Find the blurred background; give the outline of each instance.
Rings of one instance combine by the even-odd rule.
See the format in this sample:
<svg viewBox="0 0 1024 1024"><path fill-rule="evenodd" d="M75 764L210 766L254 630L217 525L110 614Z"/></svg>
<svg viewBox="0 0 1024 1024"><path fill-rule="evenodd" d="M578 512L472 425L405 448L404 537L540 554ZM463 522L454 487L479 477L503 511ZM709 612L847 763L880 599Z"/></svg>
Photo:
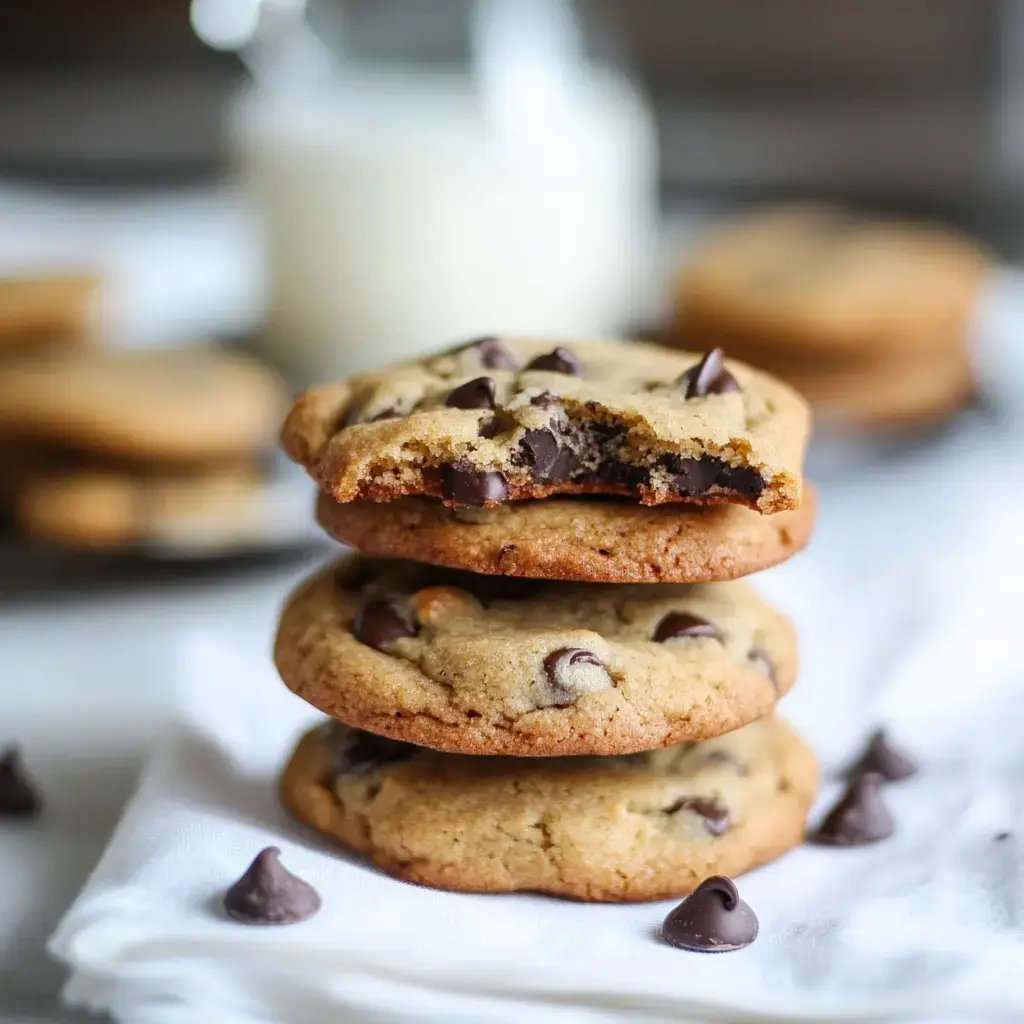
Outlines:
<svg viewBox="0 0 1024 1024"><path fill-rule="evenodd" d="M987 445L989 383L1015 377L1005 326L978 342L990 285L1024 254L1024 0L771 0L582 0L39 0L0 4L0 628L2 720L52 794L60 842L30 847L40 885L0 925L0 1009L37 1013L39 991L52 998L57 976L38 948L103 843L170 696L172 669L166 655L183 630L213 622L245 644L266 644L283 590L327 545L311 527L312 486L273 452L288 398L301 387L491 332L643 336L700 351L716 343L787 378L814 402L821 427L811 463L823 495L822 555L849 545L831 566L841 579L881 531L905 554L919 539L918 521L891 512ZM0 857L25 860L30 840L15 839Z"/></svg>

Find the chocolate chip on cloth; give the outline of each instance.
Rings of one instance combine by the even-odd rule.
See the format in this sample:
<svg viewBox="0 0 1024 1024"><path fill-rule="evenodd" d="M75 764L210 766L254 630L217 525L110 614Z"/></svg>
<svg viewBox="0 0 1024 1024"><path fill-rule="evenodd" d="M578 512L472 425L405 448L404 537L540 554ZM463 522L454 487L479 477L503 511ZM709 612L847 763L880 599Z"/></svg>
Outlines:
<svg viewBox="0 0 1024 1024"><path fill-rule="evenodd" d="M258 854L245 872L225 893L223 901L224 911L234 920L244 924L265 925L285 925L298 923L311 917L321 908L321 898L313 887L287 870L280 862L280 849L268 846Z"/></svg>
<svg viewBox="0 0 1024 1024"><path fill-rule="evenodd" d="M817 771L813 756L788 726L771 716L718 739L622 757L475 757L406 746L400 759L380 759L356 773L337 763L336 751L349 733L348 749L360 749L364 735L339 724L315 728L300 741L281 777L283 803L293 816L338 842L365 854L384 870L411 882L453 890L483 892L540 891L584 900L629 901L677 897L694 890L710 872L737 876L801 843L806 815L817 788ZM736 763L748 766L743 776L732 768Z"/></svg>
<svg viewBox="0 0 1024 1024"><path fill-rule="evenodd" d="M40 815L43 808L42 799L37 789L27 775L21 761L20 751L12 747L4 751L0 758L0 818L34 818Z"/></svg>
<svg viewBox="0 0 1024 1024"><path fill-rule="evenodd" d="M333 536L366 553L398 557L486 574L492 578L525 577L611 583L681 583L736 579L783 561L807 544L815 520L815 500L809 485L800 509L764 516L737 505L700 506L681 504L648 507L615 498L554 498L513 502L490 508L448 508L434 498L405 498L386 503L363 501L340 503L324 493L319 496L317 521ZM530 440L532 464L542 473L554 476L562 472L552 432L539 430L539 438ZM767 675L769 666L750 653Z"/></svg>
<svg viewBox="0 0 1024 1024"><path fill-rule="evenodd" d="M722 952L740 950L751 944L757 936L759 928L758 920L752 909L741 899L733 880L722 876L711 876L666 917L662 927L662 936L667 943L679 948L700 952Z"/></svg>
<svg viewBox="0 0 1024 1024"><path fill-rule="evenodd" d="M791 624L742 582L686 585L602 585L482 576L396 560L353 557L317 573L291 596L283 611L275 649L276 664L287 686L310 703L344 723L395 739L452 752L546 756L562 754L623 754L721 735L766 714L793 683L796 670L795 640ZM752 648L762 648L774 664L778 688L748 655Z"/></svg>
<svg viewBox="0 0 1024 1024"><path fill-rule="evenodd" d="M495 505L508 500L577 494L616 495L651 507L684 499L704 504L735 503L766 513L796 508L801 502L803 454L809 427L808 407L792 390L764 373L724 358L717 348L703 356L672 351L641 342L586 341L556 346L542 340L482 339L436 357L310 390L295 403L281 435L285 448L338 502L383 501L414 495L436 497L451 505Z"/></svg>
<svg viewBox="0 0 1024 1024"><path fill-rule="evenodd" d="M862 754L845 770L846 778L853 778L864 773L876 773L889 782L901 781L916 774L918 770L916 764L900 751L891 745L883 729L878 729L871 736Z"/></svg>
<svg viewBox="0 0 1024 1024"><path fill-rule="evenodd" d="M882 841L894 833L894 822L882 799L881 790L885 780L882 776L875 773L866 773L855 777L850 783L845 793L816 829L808 835L808 841L818 845L845 846L860 846Z"/></svg>

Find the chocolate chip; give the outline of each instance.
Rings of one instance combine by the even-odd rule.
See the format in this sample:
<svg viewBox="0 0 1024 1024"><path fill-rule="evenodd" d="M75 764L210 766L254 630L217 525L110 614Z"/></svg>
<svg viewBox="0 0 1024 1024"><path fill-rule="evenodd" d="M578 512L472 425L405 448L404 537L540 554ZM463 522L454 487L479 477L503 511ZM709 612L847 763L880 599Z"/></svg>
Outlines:
<svg viewBox="0 0 1024 1024"><path fill-rule="evenodd" d="M558 346L549 353L536 357L526 366L526 370L540 370L561 373L576 376L582 376L583 365L571 350L562 346Z"/></svg>
<svg viewBox="0 0 1024 1024"><path fill-rule="evenodd" d="M443 467L442 477L443 495L445 499L464 505L481 506L506 500L508 496L507 482L504 474L498 471L482 471L474 469L466 460Z"/></svg>
<svg viewBox="0 0 1024 1024"><path fill-rule="evenodd" d="M583 694L605 689L613 685L612 679L603 663L592 652L579 648L566 647L553 651L546 656L543 663L550 685L554 706L559 707L569 706Z"/></svg>
<svg viewBox="0 0 1024 1024"><path fill-rule="evenodd" d="M775 667L765 649L759 645L755 645L748 653L748 659L755 670L765 675L769 679L777 691L779 686Z"/></svg>
<svg viewBox="0 0 1024 1024"><path fill-rule="evenodd" d="M20 752L14 747L7 749L0 758L0 817L33 818L39 816L42 810L42 800L36 788L26 774L21 761Z"/></svg>
<svg viewBox="0 0 1024 1024"><path fill-rule="evenodd" d="M636 488L649 482L651 473L646 468L615 460L604 460L597 466L597 475L600 480L610 485Z"/></svg>
<svg viewBox="0 0 1024 1024"><path fill-rule="evenodd" d="M717 481L719 476L718 460L710 459L680 459L672 460L674 472L670 487L681 497L698 497L707 493Z"/></svg>
<svg viewBox="0 0 1024 1024"><path fill-rule="evenodd" d="M493 439L505 429L499 417L495 416L481 423L478 429L478 436L487 439Z"/></svg>
<svg viewBox="0 0 1024 1024"><path fill-rule="evenodd" d="M1004 842L1012 838L1012 833L1008 831L1001 831L994 836L994 841L999 842Z"/></svg>
<svg viewBox="0 0 1024 1024"><path fill-rule="evenodd" d="M364 605L356 618L354 626L354 634L361 642L383 652L390 643L401 638L415 636L416 630L394 608L386 599L373 599Z"/></svg>
<svg viewBox="0 0 1024 1024"><path fill-rule="evenodd" d="M468 343L462 348L475 348L481 363L485 368L494 369L514 370L518 368L518 361L512 353L497 336L484 336Z"/></svg>
<svg viewBox="0 0 1024 1024"><path fill-rule="evenodd" d="M225 912L233 919L244 924L267 925L284 925L297 923L311 918L321 908L321 898L313 887L287 870L279 861L280 851L277 847L267 847L258 854L244 874L226 892L223 901Z"/></svg>
<svg viewBox="0 0 1024 1024"><path fill-rule="evenodd" d="M722 636L718 629L708 621L686 612L670 612L663 617L656 628L653 637L654 642L664 643L671 640L704 637L709 637L722 641Z"/></svg>
<svg viewBox="0 0 1024 1024"><path fill-rule="evenodd" d="M664 813L671 815L683 811L695 814L702 818L706 829L713 836L720 836L727 832L731 823L731 816L728 808L717 800L713 798L699 797L687 797L678 800L668 807L664 809Z"/></svg>
<svg viewBox="0 0 1024 1024"><path fill-rule="evenodd" d="M866 773L877 773L887 781L899 781L917 774L917 765L889 743L884 731L880 729L872 734L867 745L861 755L844 773L849 778Z"/></svg>
<svg viewBox="0 0 1024 1024"><path fill-rule="evenodd" d="M704 355L700 362L685 372L679 379L679 383L686 386L685 399L729 392L737 392L740 390L737 380L724 368L724 354L722 348L715 348Z"/></svg>
<svg viewBox="0 0 1024 1024"><path fill-rule="evenodd" d="M495 409L495 382L489 377L478 377L455 388L448 394L445 406L462 409Z"/></svg>
<svg viewBox="0 0 1024 1024"><path fill-rule="evenodd" d="M718 486L735 491L746 497L755 498L762 493L766 485L765 481L758 471L749 467L736 467L727 465L723 463L715 481Z"/></svg>
<svg viewBox="0 0 1024 1024"><path fill-rule="evenodd" d="M884 782L883 776L873 773L867 773L854 778L841 798L823 820L816 831L809 834L808 838L810 842L822 845L843 846L860 846L880 841L889 837L894 832L894 823L888 810L882 801L880 790Z"/></svg>
<svg viewBox="0 0 1024 1024"><path fill-rule="evenodd" d="M333 747L333 769L335 777L343 779L362 776L391 764L398 763L412 758L418 749L411 744L359 730L343 728L336 729L330 740Z"/></svg>
<svg viewBox="0 0 1024 1024"><path fill-rule="evenodd" d="M703 881L700 886L666 916L661 933L664 941L675 947L700 952L720 952L737 950L750 945L758 934L759 925L753 910L740 898L735 883L723 876L711 876Z"/></svg>
<svg viewBox="0 0 1024 1024"><path fill-rule="evenodd" d="M545 428L537 428L526 431L520 443L523 459L531 468L534 479L540 481L564 481L583 468L576 454L570 447L560 444L558 438L552 430Z"/></svg>
<svg viewBox="0 0 1024 1024"><path fill-rule="evenodd" d="M549 408L553 406L557 403L557 399L549 391L545 391L530 399L530 405L540 408Z"/></svg>

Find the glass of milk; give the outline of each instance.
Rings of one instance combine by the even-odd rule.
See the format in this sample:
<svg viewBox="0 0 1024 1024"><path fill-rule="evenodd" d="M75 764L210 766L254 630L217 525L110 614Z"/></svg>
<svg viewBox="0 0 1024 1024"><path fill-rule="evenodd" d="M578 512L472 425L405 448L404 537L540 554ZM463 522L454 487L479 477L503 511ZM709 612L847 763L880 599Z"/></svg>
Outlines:
<svg viewBox="0 0 1024 1024"><path fill-rule="evenodd" d="M558 0L479 0L473 26L474 62L465 74L345 64L285 89L256 84L237 104L231 129L239 171L261 217L267 243L268 309L263 341L267 355L301 384L362 371L484 334L523 333L554 337L609 335L633 314L651 262L657 167L654 127L644 99L624 75L583 61L569 8Z"/></svg>

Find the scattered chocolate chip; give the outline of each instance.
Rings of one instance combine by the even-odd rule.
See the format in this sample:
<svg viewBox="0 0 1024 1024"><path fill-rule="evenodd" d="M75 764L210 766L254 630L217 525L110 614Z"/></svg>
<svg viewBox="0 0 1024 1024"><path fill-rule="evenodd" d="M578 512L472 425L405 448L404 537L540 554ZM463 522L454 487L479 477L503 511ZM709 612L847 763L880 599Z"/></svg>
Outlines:
<svg viewBox="0 0 1024 1024"><path fill-rule="evenodd" d="M728 808L716 799L703 797L687 797L678 800L668 807L664 809L664 813L671 815L683 811L695 814L702 818L708 832L715 837L723 835L729 829L731 822L731 816Z"/></svg>
<svg viewBox="0 0 1024 1024"><path fill-rule="evenodd" d="M703 881L700 886L666 916L661 933L664 941L675 947L700 952L721 952L737 950L750 945L757 937L759 926L756 916L747 903L740 898L735 883L723 876L711 876Z"/></svg>
<svg viewBox="0 0 1024 1024"><path fill-rule="evenodd" d="M777 691L779 686L775 667L765 649L759 645L755 645L748 653L748 658L755 670L765 675L769 679Z"/></svg>
<svg viewBox="0 0 1024 1024"><path fill-rule="evenodd" d="M356 618L354 626L354 635L363 643L378 650L384 651L387 645L398 639L414 636L416 632L412 625L401 616L386 599L372 599L363 606Z"/></svg>
<svg viewBox="0 0 1024 1024"><path fill-rule="evenodd" d="M244 924L267 925L284 925L298 923L311 917L321 908L321 898L313 887L287 870L280 862L280 849L268 846L258 854L244 874L226 892L223 901L225 911L233 919Z"/></svg>
<svg viewBox="0 0 1024 1024"><path fill-rule="evenodd" d="M464 348L475 348L481 363L485 368L494 369L514 370L518 368L518 362L515 357L497 336L484 336L468 343Z"/></svg>
<svg viewBox="0 0 1024 1024"><path fill-rule="evenodd" d="M994 836L994 840L997 842L1004 842L1010 839L1012 835L1009 831L1001 831Z"/></svg>
<svg viewBox="0 0 1024 1024"><path fill-rule="evenodd" d="M0 759L0 817L34 818L39 816L42 810L42 800L36 788L28 777L21 762L20 753L15 747L6 749Z"/></svg>
<svg viewBox="0 0 1024 1024"><path fill-rule="evenodd" d="M582 376L583 365L571 350L562 346L558 346L549 353L536 357L526 366L526 370L540 370L561 373L576 376Z"/></svg>
<svg viewBox="0 0 1024 1024"><path fill-rule="evenodd" d="M722 348L715 348L705 354L699 362L684 373L679 379L679 384L686 384L685 399L729 392L737 392L740 390L737 380L724 368L724 354Z"/></svg>
<svg viewBox="0 0 1024 1024"><path fill-rule="evenodd" d="M362 776L385 766L407 760L415 755L417 748L413 745L359 730L340 728L333 733L331 739L334 751L333 768L335 778L349 778Z"/></svg>
<svg viewBox="0 0 1024 1024"><path fill-rule="evenodd" d="M853 779L842 797L822 821L817 830L808 835L809 841L820 845L847 846L865 845L886 839L894 832L894 824L890 814L882 800L880 791L884 781L883 776L868 772Z"/></svg>
<svg viewBox="0 0 1024 1024"><path fill-rule="evenodd" d="M686 612L670 612L663 617L656 628L653 637L654 642L662 643L673 640L686 638L709 637L722 641L722 636L718 629L708 621Z"/></svg>
<svg viewBox="0 0 1024 1024"><path fill-rule="evenodd" d="M530 399L530 405L540 408L549 408L557 404L556 398L549 391L544 391Z"/></svg>
<svg viewBox="0 0 1024 1024"><path fill-rule="evenodd" d="M567 647L553 651L546 656L543 663L551 688L554 706L558 707L569 706L583 694L605 689L613 685L612 679L603 663L591 652L583 649Z"/></svg>
<svg viewBox="0 0 1024 1024"><path fill-rule="evenodd" d="M500 417L496 416L480 423L478 430L478 436L487 439L492 439L502 432L505 428Z"/></svg>
<svg viewBox="0 0 1024 1024"><path fill-rule="evenodd" d="M899 781L913 776L917 771L917 766L906 756L890 744L883 729L879 729L872 734L863 752L857 759L844 773L848 779L866 773L877 773L887 781Z"/></svg>
<svg viewBox="0 0 1024 1024"><path fill-rule="evenodd" d="M448 407L471 410L476 409L495 409L495 384L493 379L489 377L478 377L455 388L447 395L446 403Z"/></svg>
<svg viewBox="0 0 1024 1024"><path fill-rule="evenodd" d="M471 464L463 460L443 468L442 483L444 498L463 505L480 506L505 501L508 496L507 482L504 474L498 471L482 471L472 468Z"/></svg>

